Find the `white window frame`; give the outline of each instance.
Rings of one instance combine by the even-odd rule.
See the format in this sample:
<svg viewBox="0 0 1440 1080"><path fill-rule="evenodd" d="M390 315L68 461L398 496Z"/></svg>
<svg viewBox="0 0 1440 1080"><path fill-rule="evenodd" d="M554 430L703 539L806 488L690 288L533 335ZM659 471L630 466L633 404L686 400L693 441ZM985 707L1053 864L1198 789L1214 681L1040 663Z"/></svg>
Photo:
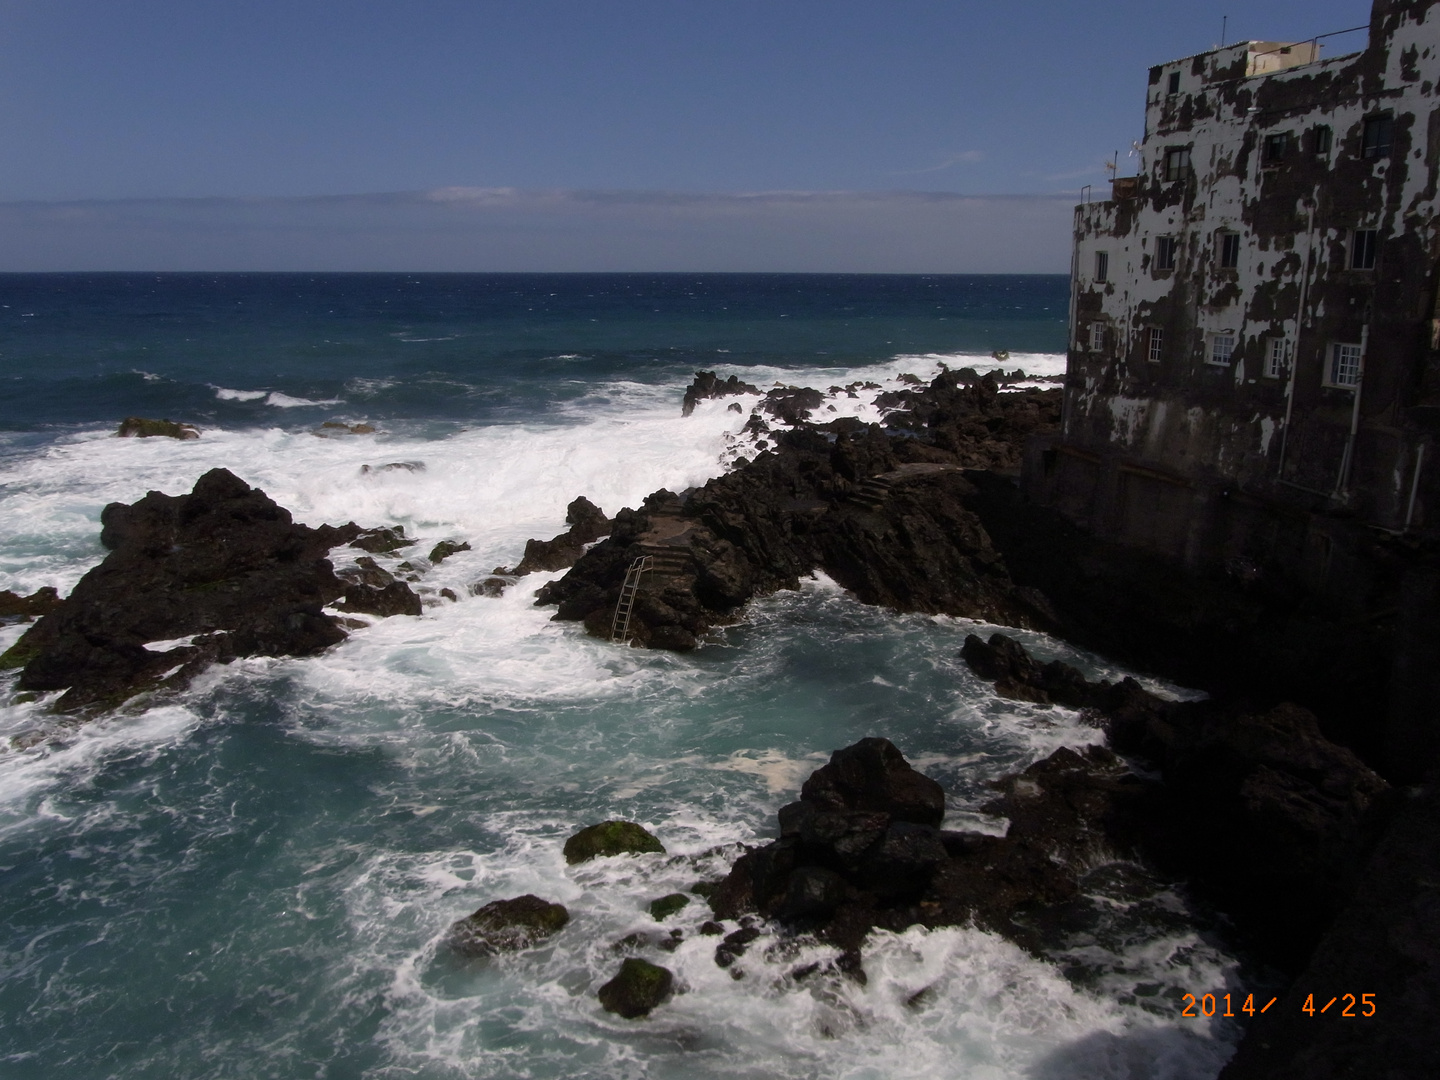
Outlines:
<svg viewBox="0 0 1440 1080"><path fill-rule="evenodd" d="M1273 336L1267 339L1265 362L1263 373L1265 378L1281 378L1285 370L1288 351L1288 338L1281 336Z"/></svg>
<svg viewBox="0 0 1440 1080"><path fill-rule="evenodd" d="M1225 229L1217 232L1217 265L1220 270L1233 270L1238 269L1242 249L1241 234L1233 230ZM1226 262L1227 254L1233 254L1234 262ZM1233 247L1233 252L1226 250Z"/></svg>
<svg viewBox="0 0 1440 1080"><path fill-rule="evenodd" d="M1183 147L1167 147L1163 152L1161 160L1161 182L1170 183L1184 181L1189 177L1191 170L1191 147L1187 145Z"/></svg>
<svg viewBox="0 0 1440 1080"><path fill-rule="evenodd" d="M1104 321L1093 321L1089 324L1088 333L1088 347L1090 352L1100 352L1104 350L1106 337L1107 326Z"/></svg>
<svg viewBox="0 0 1440 1080"><path fill-rule="evenodd" d="M1363 359L1363 351L1361 343L1341 342L1332 342L1328 351L1324 382L1326 386L1344 389L1354 389L1359 386Z"/></svg>
<svg viewBox="0 0 1440 1080"><path fill-rule="evenodd" d="M1228 367L1233 361L1235 352L1238 347L1238 335L1233 331L1220 331L1207 334L1206 349L1206 363L1211 365Z"/></svg>
<svg viewBox="0 0 1440 1080"><path fill-rule="evenodd" d="M1147 360L1151 363L1159 363L1163 360L1164 332L1163 327L1148 327Z"/></svg>
<svg viewBox="0 0 1440 1080"><path fill-rule="evenodd" d="M1094 257L1094 280L1097 282L1108 282L1109 257L1108 251L1101 251L1096 251Z"/></svg>
<svg viewBox="0 0 1440 1080"><path fill-rule="evenodd" d="M1177 269L1179 252L1179 237L1167 234L1156 237L1156 243L1154 267L1157 272L1167 272ZM1168 246L1169 252L1169 260L1166 264L1162 259L1162 253Z"/></svg>

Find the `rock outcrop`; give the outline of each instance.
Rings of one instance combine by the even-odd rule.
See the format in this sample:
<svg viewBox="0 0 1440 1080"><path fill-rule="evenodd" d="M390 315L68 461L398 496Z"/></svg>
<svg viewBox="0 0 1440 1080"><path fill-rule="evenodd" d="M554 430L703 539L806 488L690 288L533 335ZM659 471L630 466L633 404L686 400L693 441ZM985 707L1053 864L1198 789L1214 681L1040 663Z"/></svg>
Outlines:
<svg viewBox="0 0 1440 1080"><path fill-rule="evenodd" d="M1255 950L1289 971L1298 970L1356 888L1361 869L1390 817L1395 799L1388 784L1349 750L1325 739L1312 713L1290 703L1263 710L1208 701L1164 701L1128 679L1118 684L1085 681L1077 670L1057 662L1041 666L1016 642L996 633L987 644L972 636L964 645L963 656L981 677L997 679L997 690L1016 698L1093 710L1113 749L1158 767L1162 782L1146 800L1144 817L1118 824L1132 850L1167 872L1190 881L1232 917Z"/></svg>
<svg viewBox="0 0 1440 1080"><path fill-rule="evenodd" d="M864 601L900 610L950 614L1031 627L1051 626L1052 616L1040 593L1016 587L979 519L965 504L975 490L964 474L966 465L998 465L1016 459L1020 435L1053 421L1054 399L1038 393L980 396L952 401L943 375L932 386L950 410L934 409L902 438L849 418L818 426L799 419L812 400L787 387L765 401L795 426L768 432L768 450L684 496L661 490L616 515L609 537L586 552L564 577L540 589L536 602L558 606L557 619L583 621L589 633L607 637L626 572L638 558L651 557L629 622L632 640L640 645L681 650L692 648L710 628L732 622L751 597L798 586L801 578L821 569ZM977 444L964 426L982 414L985 441ZM928 389L905 399L912 406L929 400Z"/></svg>
<svg viewBox="0 0 1440 1080"><path fill-rule="evenodd" d="M246 656L311 655L344 639L346 633L322 608L346 595L349 587L334 572L325 555L331 548L365 537L358 525L312 528L294 523L288 511L223 468L202 475L188 495L170 496L153 491L134 504L111 504L103 511L101 541L111 551L52 612L43 616L0 660L0 666L22 667L18 688L33 691L65 690L57 706L63 710L113 705L138 692L159 686L180 687L208 664ZM408 610L415 609L388 585L377 591Z"/></svg>
<svg viewBox="0 0 1440 1080"><path fill-rule="evenodd" d="M56 609L61 602L56 588L46 586L27 596L22 596L10 590L0 591L0 621L26 621L48 614Z"/></svg>
<svg viewBox="0 0 1440 1080"><path fill-rule="evenodd" d="M598 997L603 1009L629 1019L643 1018L673 995L675 982L673 974L667 969L639 958L632 957L624 960L618 974L598 990Z"/></svg>
<svg viewBox="0 0 1440 1080"><path fill-rule="evenodd" d="M724 380L719 379L713 371L701 371L695 372L695 378L685 392L682 405L682 415L687 417L691 415L699 401L706 399L746 394L758 395L762 393L758 387L743 382L733 375Z"/></svg>
<svg viewBox="0 0 1440 1080"><path fill-rule="evenodd" d="M569 911L562 905L546 901L530 893L513 899L491 901L466 918L453 923L447 935L446 943L451 950L463 956L480 957L521 950L546 939L561 930L569 921Z"/></svg>
<svg viewBox="0 0 1440 1080"><path fill-rule="evenodd" d="M116 434L120 437L167 437L179 440L194 440L200 437L200 430L191 424L174 422L167 419L152 419L137 417L126 417L119 425Z"/></svg>
<svg viewBox="0 0 1440 1080"><path fill-rule="evenodd" d="M655 836L639 824L627 821L611 820L584 828L567 839L562 851L567 863L572 865L600 857L626 854L665 853L665 848Z"/></svg>

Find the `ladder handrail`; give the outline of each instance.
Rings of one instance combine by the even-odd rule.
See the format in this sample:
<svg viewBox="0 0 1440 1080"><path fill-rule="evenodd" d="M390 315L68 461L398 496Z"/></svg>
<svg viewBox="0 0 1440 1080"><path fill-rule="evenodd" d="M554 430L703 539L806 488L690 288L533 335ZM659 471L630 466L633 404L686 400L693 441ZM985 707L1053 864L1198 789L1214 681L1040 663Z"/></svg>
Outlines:
<svg viewBox="0 0 1440 1080"><path fill-rule="evenodd" d="M628 568L621 590L612 624L611 640L612 644L623 644L628 642L630 618L641 577L645 571L651 568L652 560L651 556L643 555L634 560Z"/></svg>

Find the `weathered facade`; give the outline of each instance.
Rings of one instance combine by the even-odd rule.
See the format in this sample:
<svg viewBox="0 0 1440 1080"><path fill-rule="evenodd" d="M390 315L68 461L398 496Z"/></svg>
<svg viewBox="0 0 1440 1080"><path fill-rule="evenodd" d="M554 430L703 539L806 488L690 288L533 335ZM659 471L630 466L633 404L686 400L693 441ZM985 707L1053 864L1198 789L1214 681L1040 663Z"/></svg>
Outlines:
<svg viewBox="0 0 1440 1080"><path fill-rule="evenodd" d="M1277 567L1325 591L1344 578L1349 592L1373 569L1360 552L1365 535L1440 536L1440 226L1435 219L1440 163L1440 0L1374 0L1367 48L1322 60L1318 43L1245 42L1151 68L1138 176L1115 179L1111 199L1076 207L1069 360L1062 435L1032 448L1024 477L1028 497L1058 509L1096 534L1171 557L1194 569L1224 566L1243 576Z"/></svg>

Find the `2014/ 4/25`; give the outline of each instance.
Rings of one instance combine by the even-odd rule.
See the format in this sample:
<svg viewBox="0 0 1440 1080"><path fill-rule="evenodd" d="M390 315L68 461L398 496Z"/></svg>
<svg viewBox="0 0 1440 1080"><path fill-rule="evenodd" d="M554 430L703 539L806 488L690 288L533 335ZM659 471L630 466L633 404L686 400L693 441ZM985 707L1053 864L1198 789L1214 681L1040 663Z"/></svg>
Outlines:
<svg viewBox="0 0 1440 1080"><path fill-rule="evenodd" d="M1374 1016L1376 1011L1374 993L1365 993L1358 996L1349 993L1331 998L1324 1006L1316 1007L1313 994L1308 995L1302 1011L1313 1017L1324 1013L1338 1002L1344 1002L1338 1015L1349 1018ZM1219 1013L1222 1017L1232 1018L1236 1015L1232 1008L1232 995L1205 994L1198 998L1191 994L1185 994L1182 1000L1186 1003L1181 1015L1188 1018L1209 1017L1217 1015L1220 1000L1224 1002L1224 1011ZM1263 1007L1256 1008L1254 995L1250 993L1239 1011L1252 1017L1269 1009L1279 998L1272 997Z"/></svg>

